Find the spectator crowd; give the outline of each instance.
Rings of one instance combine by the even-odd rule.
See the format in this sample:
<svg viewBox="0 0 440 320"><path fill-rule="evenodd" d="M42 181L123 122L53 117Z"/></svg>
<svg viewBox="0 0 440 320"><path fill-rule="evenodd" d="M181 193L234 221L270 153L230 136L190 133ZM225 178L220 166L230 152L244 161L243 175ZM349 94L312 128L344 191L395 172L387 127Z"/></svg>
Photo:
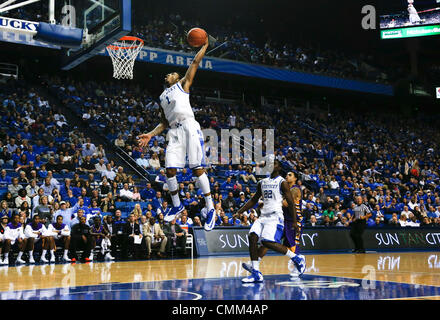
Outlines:
<svg viewBox="0 0 440 320"><path fill-rule="evenodd" d="M404 216L409 225L438 225L440 216L439 179L439 153L435 148L440 138L435 126L436 118L431 116L408 120L396 115L374 113L358 115L335 110L334 114L313 110L307 111L300 106L266 106L256 107L233 103L229 104L205 102L196 98L191 101L197 118L203 128L221 129L234 127L240 130L246 128L274 128L277 139L275 155L286 167L297 172L302 180L303 194L303 206L307 222L312 225L347 226L351 220L353 196L361 195L374 214L368 224L385 225ZM166 146L165 135L155 137L146 150L138 148L135 137L156 125L159 105L146 93L137 94L135 90L107 84L101 85L95 82L80 83L70 82L62 84L52 78L51 86L64 100L66 104L71 104L83 118L87 118L87 124L132 156L137 164L153 174L155 191L167 192L163 167ZM213 165L208 169L219 217L219 223L226 221L222 212L229 218L228 224L252 223L257 212L245 218L232 216L238 207L255 192L257 178L261 177L258 164L245 164L241 158L242 164L225 167ZM180 195L185 199L191 218L202 209L201 198L192 182L191 172L185 170L179 173ZM110 109L113 115L107 116Z"/></svg>
<svg viewBox="0 0 440 320"><path fill-rule="evenodd" d="M212 53L207 55L221 58L271 66L292 70L325 75L344 78L365 80L385 83L394 81L399 71L386 65L378 65L377 60L373 55L361 53L356 54L334 49L326 49L312 43L303 41L294 43L284 41L280 42L267 35L264 40L257 40L258 35L249 30L237 30L227 26L212 25L207 21L208 25L202 24L216 40L212 48ZM147 23L138 22L135 26L134 35L144 40L146 47L159 48L181 52L195 52L195 48L191 47L186 40L186 32L192 28L201 25L199 21L188 19L177 14L172 14L149 18Z"/></svg>
<svg viewBox="0 0 440 320"><path fill-rule="evenodd" d="M77 82L69 79L47 78L45 84L51 95L59 99L64 107L78 113L77 125L70 124L61 110L26 82L14 81L3 87L0 93L1 106L0 151L0 206L2 262L7 261L9 250L16 245L17 261L23 261L23 253L32 263L34 246L42 246L42 262L55 260L55 248L64 248L63 261L78 260L77 252L82 251L81 260L91 260L98 256L108 259L151 258L155 250L160 259L179 249L185 254L186 238L191 227L203 225L204 199L194 182L191 171L184 169L178 173L179 194L186 209L180 218L167 223L163 220L171 209L163 164L166 150L165 134L155 137L145 149L138 148L135 137L157 124L159 106L147 91L117 83ZM274 105L253 106L240 103L213 103L194 96L192 103L196 116L202 127L217 130L224 128L275 128L275 157L281 161L287 170L297 172L303 192L302 206L306 227L350 227L354 196L359 195L374 214L368 222L369 227L440 227L439 143L438 120L434 115L406 119L396 114L376 113L357 114L335 109L330 113L313 108L306 110L300 105L286 107ZM262 204L239 216L235 212L255 193L257 180L265 176L260 163L244 163L242 154L239 164L218 165L213 163L207 168L216 211L216 226L251 226L258 217ZM116 149L125 151L152 178L146 183L109 158L103 145L96 146L86 134L87 130L93 130L107 139Z"/></svg>

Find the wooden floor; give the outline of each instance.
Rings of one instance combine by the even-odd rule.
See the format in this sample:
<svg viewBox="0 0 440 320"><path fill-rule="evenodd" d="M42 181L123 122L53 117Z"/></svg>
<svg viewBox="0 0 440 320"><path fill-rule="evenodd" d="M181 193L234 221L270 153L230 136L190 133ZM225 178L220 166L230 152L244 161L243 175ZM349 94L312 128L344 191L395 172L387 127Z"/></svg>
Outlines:
<svg viewBox="0 0 440 320"><path fill-rule="evenodd" d="M241 257L215 257L194 259L135 261L104 263L35 265L28 265L16 267L0 267L0 293L3 299L14 299L20 291L32 291L53 288L61 288L65 289L119 283L119 284L158 283L169 281L186 281L196 279L215 279L219 280L235 279L238 283L241 277L245 277L249 274L241 267L241 263L249 261L247 256ZM412 285L415 289L426 285L431 291L426 291L426 295L417 293L416 296L401 296L395 294L390 297L396 299L440 299L440 294L432 290L433 287L440 287L440 252L407 252L403 253L332 254L306 255L307 263L306 275L308 280L303 282L306 287L312 288L314 283L323 279L344 278L361 280L368 284L373 280L382 285L397 283L401 285ZM288 258L282 256L267 255L263 260L260 269L265 277L276 280L285 277L289 274ZM178 287L180 282L176 282L173 286Z"/></svg>

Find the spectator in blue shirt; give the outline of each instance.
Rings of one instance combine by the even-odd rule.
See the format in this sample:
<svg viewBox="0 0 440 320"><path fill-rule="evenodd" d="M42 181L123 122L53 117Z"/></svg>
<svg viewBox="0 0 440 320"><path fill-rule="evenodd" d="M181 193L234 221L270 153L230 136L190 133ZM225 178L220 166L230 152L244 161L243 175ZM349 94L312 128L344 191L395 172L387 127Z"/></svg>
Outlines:
<svg viewBox="0 0 440 320"><path fill-rule="evenodd" d="M162 206L163 201L164 201L162 197L162 193L159 191L157 191L155 196L152 202L153 209L156 210Z"/></svg>
<svg viewBox="0 0 440 320"><path fill-rule="evenodd" d="M430 218L436 218L438 217L436 213L435 208L433 206L429 206L428 213L427 211L427 216ZM1 217L1 213L0 215Z"/></svg>
<svg viewBox="0 0 440 320"><path fill-rule="evenodd" d="M37 154L34 161L34 165L37 170L40 170L42 166L43 164L44 166L44 162L41 161L41 156Z"/></svg>
<svg viewBox="0 0 440 320"><path fill-rule="evenodd" d="M55 146L53 142L50 142L46 150L45 150L48 155L51 156L55 156L53 155L57 154L57 150L58 150L56 146Z"/></svg>
<svg viewBox="0 0 440 320"><path fill-rule="evenodd" d="M147 221L149 218L150 217L155 217L156 219L157 213L159 209L154 210L154 209L151 203L148 203L147 206L146 211L145 209L144 215L148 216L147 217ZM150 212L150 216L148 215ZM162 204L163 206L163 203Z"/></svg>
<svg viewBox="0 0 440 320"><path fill-rule="evenodd" d="M154 199L156 195L156 191L152 188L151 183L147 183L146 188L143 189L140 193L142 199L148 202L150 202Z"/></svg>
<svg viewBox="0 0 440 320"><path fill-rule="evenodd" d="M231 218L228 220L230 221L228 221L231 226L240 226L242 222L239 218L240 217L236 214L233 214Z"/></svg>
<svg viewBox="0 0 440 320"><path fill-rule="evenodd" d="M245 193L244 192L240 192L238 202L236 204L238 208L240 208L246 204L247 200L245 196Z"/></svg>
<svg viewBox="0 0 440 320"><path fill-rule="evenodd" d="M229 165L228 168L229 169L225 171L225 176L228 177L234 177L236 176L236 172L237 171L233 170L232 165Z"/></svg>
<svg viewBox="0 0 440 320"><path fill-rule="evenodd" d="M181 226L183 226L189 228L193 226L192 224L188 222L188 218L186 214L182 214L181 218L176 221L176 223L180 225Z"/></svg>
<svg viewBox="0 0 440 320"><path fill-rule="evenodd" d="M14 163L14 165L15 167L20 160L21 156L21 149L18 147L17 147L15 152L11 154L11 158L13 161Z"/></svg>
<svg viewBox="0 0 440 320"><path fill-rule="evenodd" d="M348 186L347 185L346 183L343 188L340 191L340 192L343 197L347 197L349 196L351 192Z"/></svg>
<svg viewBox="0 0 440 320"><path fill-rule="evenodd" d="M60 204L60 209L56 211L54 215L53 216L53 222L56 222L56 217L60 215L63 216L63 222L69 225L70 227L71 223L71 222L75 215L75 213L78 208L78 202L74 207L68 208L67 209L67 205L65 201L61 201Z"/></svg>
<svg viewBox="0 0 440 320"><path fill-rule="evenodd" d="M12 154L17 150L15 149L19 148L17 144L14 142L16 142L15 138L10 138L10 142L5 146L7 151L11 154Z"/></svg>
<svg viewBox="0 0 440 320"><path fill-rule="evenodd" d="M139 149L140 148L135 147L134 149L133 147L132 153L132 157L136 160L140 158L142 153L141 152Z"/></svg>
<svg viewBox="0 0 440 320"><path fill-rule="evenodd" d="M384 224L382 220L378 217L376 217L374 221L374 224L372 226L380 228L384 227ZM371 219L370 217L369 221Z"/></svg>
<svg viewBox="0 0 440 320"><path fill-rule="evenodd" d="M0 175L0 186L2 186L4 187L10 184L11 184L11 179L7 174L6 170L4 169L2 169Z"/></svg>
<svg viewBox="0 0 440 320"><path fill-rule="evenodd" d="M64 200L70 203L71 208L72 207L77 203L78 199L78 198L74 196L72 190L69 190L67 195L64 199L62 198Z"/></svg>
<svg viewBox="0 0 440 320"><path fill-rule="evenodd" d="M162 169L161 169L159 174L156 176L155 181L158 185L160 185L161 188L163 188L167 178L165 174L165 171Z"/></svg>
<svg viewBox="0 0 440 320"><path fill-rule="evenodd" d="M177 179L179 183L189 184L192 180L192 173L188 172L189 171L185 168L183 168L183 169L178 175Z"/></svg>
<svg viewBox="0 0 440 320"><path fill-rule="evenodd" d="M231 178L229 176L223 184L222 182L221 189L223 191L227 191L227 192L235 190L234 189L234 183L231 182Z"/></svg>
<svg viewBox="0 0 440 320"><path fill-rule="evenodd" d="M82 188L81 191L81 196L84 202L84 206L90 207L91 205L91 198L87 196L87 190L86 188Z"/></svg>
<svg viewBox="0 0 440 320"><path fill-rule="evenodd" d="M191 207L193 206L197 206L198 204L198 202L193 198L189 192L187 192L185 193L185 197L182 201L183 206L189 211L191 211Z"/></svg>
<svg viewBox="0 0 440 320"><path fill-rule="evenodd" d="M29 127L25 127L24 130L25 131L20 132L21 135L23 139L29 140L28 141L32 139L32 135L29 131Z"/></svg>
<svg viewBox="0 0 440 320"><path fill-rule="evenodd" d="M309 195L305 202L308 203L309 203L313 206L312 207L317 204L313 201L313 196L314 195L310 194Z"/></svg>
<svg viewBox="0 0 440 320"><path fill-rule="evenodd" d="M40 168L40 170L38 170L38 176L43 179L45 179L48 175L48 171L46 170L46 166L44 163Z"/></svg>
<svg viewBox="0 0 440 320"><path fill-rule="evenodd" d="M68 197L68 191L73 191L71 187L71 182L69 178L66 178L64 183L60 188L60 194L63 200Z"/></svg>
<svg viewBox="0 0 440 320"><path fill-rule="evenodd" d="M13 211L13 210L8 207L8 202L6 200L2 200L0 203L0 217L7 216L10 218L12 217Z"/></svg>
<svg viewBox="0 0 440 320"><path fill-rule="evenodd" d="M35 154L42 155L40 154L45 154L47 150L47 148L43 145L43 141L40 139L39 139L33 147L33 152L34 150Z"/></svg>
<svg viewBox="0 0 440 320"><path fill-rule="evenodd" d="M29 161L33 161L35 162L37 154L33 151L33 148L31 144L28 148L28 150L24 151L24 153L26 156L28 160Z"/></svg>
<svg viewBox="0 0 440 320"><path fill-rule="evenodd" d="M155 217L157 213L158 214L162 213L165 216L167 216L171 209L172 208L168 206L168 202L167 201L163 201L161 206L156 210L156 214L154 214ZM152 209L151 207L150 211Z"/></svg>
<svg viewBox="0 0 440 320"><path fill-rule="evenodd" d="M92 205L89 209L89 215L87 216L89 224L91 225L92 224L95 217L99 217L101 219L101 223L103 219L102 215L102 211L100 207L98 207L98 201L94 200L92 200Z"/></svg>
<svg viewBox="0 0 440 320"><path fill-rule="evenodd" d="M78 203L77 209L75 213L80 209L82 209L84 213L86 216L90 214L89 209L89 207L84 204L84 199L80 196L79 198L78 196L78 200L77 205Z"/></svg>

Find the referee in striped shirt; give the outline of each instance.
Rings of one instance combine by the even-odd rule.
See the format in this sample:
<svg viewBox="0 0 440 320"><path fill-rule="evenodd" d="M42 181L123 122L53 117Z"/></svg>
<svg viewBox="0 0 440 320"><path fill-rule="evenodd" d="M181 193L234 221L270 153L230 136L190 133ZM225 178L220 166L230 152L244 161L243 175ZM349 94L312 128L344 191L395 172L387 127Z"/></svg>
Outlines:
<svg viewBox="0 0 440 320"><path fill-rule="evenodd" d="M354 242L355 248L353 251L355 253L365 253L364 243L362 236L366 227L366 221L370 218L372 214L367 206L363 204L363 200L362 196L358 196L354 199L356 204L353 210L353 214L352 219L350 236Z"/></svg>

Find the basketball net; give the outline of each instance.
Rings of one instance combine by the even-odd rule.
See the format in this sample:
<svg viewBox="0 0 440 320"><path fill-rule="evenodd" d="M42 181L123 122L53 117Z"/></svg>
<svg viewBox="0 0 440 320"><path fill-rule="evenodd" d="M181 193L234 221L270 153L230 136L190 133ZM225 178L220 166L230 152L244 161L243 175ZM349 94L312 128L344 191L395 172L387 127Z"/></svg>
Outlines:
<svg viewBox="0 0 440 320"><path fill-rule="evenodd" d="M133 79L133 69L136 58L144 45L144 41L136 37L126 36L119 40L119 41L108 46L106 48L112 60L113 68L113 77L117 79Z"/></svg>

